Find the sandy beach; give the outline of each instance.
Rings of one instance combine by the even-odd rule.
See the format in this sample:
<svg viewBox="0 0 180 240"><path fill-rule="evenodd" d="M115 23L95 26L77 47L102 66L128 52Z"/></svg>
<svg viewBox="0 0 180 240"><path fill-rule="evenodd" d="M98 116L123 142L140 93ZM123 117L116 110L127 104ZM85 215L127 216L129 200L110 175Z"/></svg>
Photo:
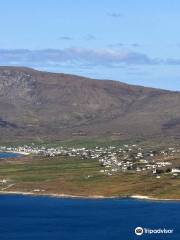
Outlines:
<svg viewBox="0 0 180 240"><path fill-rule="evenodd" d="M15 194L26 195L43 196L50 196L54 197L67 198L80 198L91 199L95 199L112 198L117 198L115 197L107 197L100 195L89 195L89 196L75 195L65 194L61 193L63 194L47 193L41 193L29 192L13 191L0 191L0 194Z"/></svg>
<svg viewBox="0 0 180 240"><path fill-rule="evenodd" d="M137 199L147 200L160 201L180 201L180 199L164 199L152 197L147 196L143 195L134 195L130 196L130 198Z"/></svg>
<svg viewBox="0 0 180 240"><path fill-rule="evenodd" d="M24 195L41 196L57 197L62 198L74 198L91 199L115 199L119 198L120 199L127 198L143 200L160 201L180 201L180 199L165 199L150 197L151 196L140 195L122 196L111 196L95 195L81 196L83 195L74 195L66 194L60 193L62 194L48 193L43 193L31 192L13 191L0 191L0 194L12 194L16 195L16 194L20 195Z"/></svg>

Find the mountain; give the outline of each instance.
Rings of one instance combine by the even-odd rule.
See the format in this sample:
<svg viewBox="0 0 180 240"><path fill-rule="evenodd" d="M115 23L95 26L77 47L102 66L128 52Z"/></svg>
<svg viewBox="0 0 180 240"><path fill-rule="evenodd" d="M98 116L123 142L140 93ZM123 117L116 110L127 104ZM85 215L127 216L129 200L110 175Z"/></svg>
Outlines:
<svg viewBox="0 0 180 240"><path fill-rule="evenodd" d="M67 74L43 72L28 68L20 67L0 67L0 141L7 141L35 139L39 138L53 140L84 136L89 137L96 137L113 136L120 139L129 139L172 136L177 138L180 137L180 92L175 92L164 90L130 85L116 81L106 80L98 80Z"/></svg>

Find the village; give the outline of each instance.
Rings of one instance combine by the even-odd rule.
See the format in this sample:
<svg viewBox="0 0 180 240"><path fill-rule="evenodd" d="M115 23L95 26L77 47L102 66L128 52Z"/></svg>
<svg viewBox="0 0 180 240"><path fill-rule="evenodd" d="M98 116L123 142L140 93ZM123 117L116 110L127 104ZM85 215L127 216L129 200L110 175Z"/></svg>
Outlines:
<svg viewBox="0 0 180 240"><path fill-rule="evenodd" d="M27 155L29 154L34 155L39 155L52 157L57 156L61 156L76 157L84 159L92 159L97 160L102 168L99 173L109 176L115 175L119 172L137 173L141 173L150 174L157 178L161 178L161 174L169 174L174 177L180 177L180 150L174 147L170 147L166 149L158 149L154 150L141 147L135 144L129 145L124 144L120 147L111 146L105 147L86 148L84 147L80 148L59 146L59 147L36 146L35 144L27 145L15 147L11 146L11 147L0 146L0 152L13 152L22 154Z"/></svg>

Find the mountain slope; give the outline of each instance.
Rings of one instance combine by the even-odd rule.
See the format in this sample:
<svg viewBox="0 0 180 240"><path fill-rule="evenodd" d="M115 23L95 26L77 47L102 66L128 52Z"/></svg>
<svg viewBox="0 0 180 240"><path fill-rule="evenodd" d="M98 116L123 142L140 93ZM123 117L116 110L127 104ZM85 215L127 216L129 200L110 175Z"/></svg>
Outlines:
<svg viewBox="0 0 180 240"><path fill-rule="evenodd" d="M38 137L49 139L63 139L68 137L81 135L92 136L117 136L122 139L142 137L146 138L151 137L168 136L172 136L176 137L180 136L180 93L156 89L130 85L119 82L106 80L95 80L72 75L42 72L27 68L13 67L0 67L0 140L27 139L34 139Z"/></svg>

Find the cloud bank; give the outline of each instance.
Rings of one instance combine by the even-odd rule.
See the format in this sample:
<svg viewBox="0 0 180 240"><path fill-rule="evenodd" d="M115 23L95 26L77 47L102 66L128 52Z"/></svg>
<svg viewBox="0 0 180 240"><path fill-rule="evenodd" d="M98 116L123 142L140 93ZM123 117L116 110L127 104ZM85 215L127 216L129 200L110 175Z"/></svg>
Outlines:
<svg viewBox="0 0 180 240"><path fill-rule="evenodd" d="M20 65L33 66L54 65L61 64L66 65L64 64L79 65L97 65L113 67L119 66L130 65L155 65L159 64L163 62L162 60L156 58L152 58L147 55L143 53L131 51L107 49L94 49L71 47L73 48L57 49L46 49L38 50L18 49L14 50L0 49L0 65Z"/></svg>
<svg viewBox="0 0 180 240"><path fill-rule="evenodd" d="M180 65L180 59L176 59L168 58L167 59L155 58L150 57L146 54L140 52L134 51L130 51L119 49L113 49L109 48L103 49L95 49L83 48L71 47L73 48L57 49L45 49L39 50L17 49L0 49L0 65L30 66L35 67L56 67L60 66L67 67L81 67L83 68L88 67L103 66L108 68L132 66L145 66L168 65Z"/></svg>

